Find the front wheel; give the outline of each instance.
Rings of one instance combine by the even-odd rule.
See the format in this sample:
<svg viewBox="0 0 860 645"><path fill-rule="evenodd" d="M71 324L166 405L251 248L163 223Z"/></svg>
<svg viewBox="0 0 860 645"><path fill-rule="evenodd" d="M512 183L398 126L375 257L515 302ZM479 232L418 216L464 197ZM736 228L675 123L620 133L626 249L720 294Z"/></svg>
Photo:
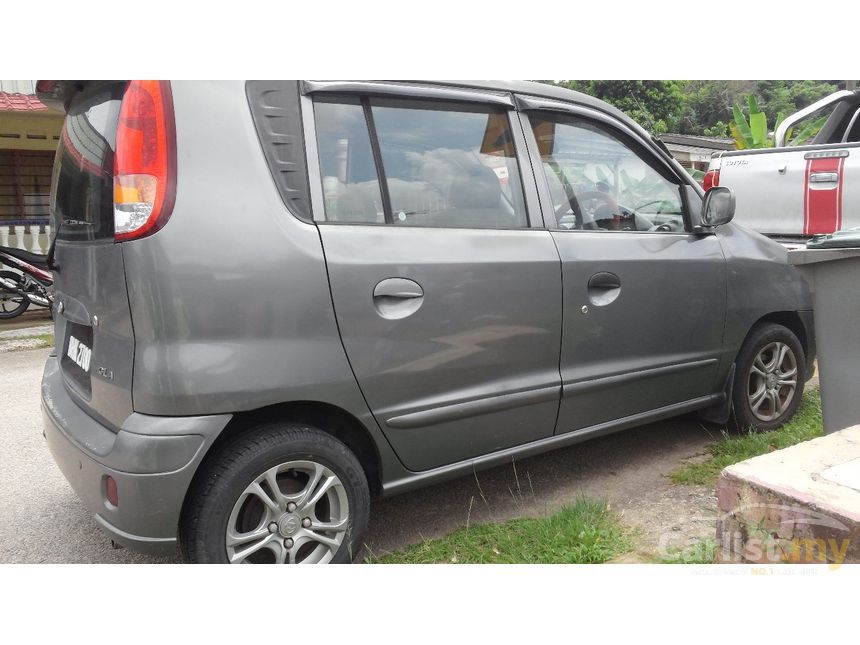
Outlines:
<svg viewBox="0 0 860 645"><path fill-rule="evenodd" d="M30 305L30 301L28 297L21 293L14 292L7 290L0 286L0 319L12 319L24 313ZM18 274L10 271L0 271L0 277L18 284L23 289L22 277Z"/></svg>
<svg viewBox="0 0 860 645"><path fill-rule="evenodd" d="M189 492L180 526L180 547L185 561L199 563L250 563L254 564L351 563L360 548L369 513L369 490L366 476L354 454L340 441L319 429L299 424L278 424L255 429L224 444L203 467Z"/></svg>
<svg viewBox="0 0 860 645"><path fill-rule="evenodd" d="M806 368L804 351L796 335L786 327L773 323L764 323L753 328L738 355L733 393L734 419L739 429L772 430L784 424L793 417L801 401L804 383L803 378Z"/></svg>

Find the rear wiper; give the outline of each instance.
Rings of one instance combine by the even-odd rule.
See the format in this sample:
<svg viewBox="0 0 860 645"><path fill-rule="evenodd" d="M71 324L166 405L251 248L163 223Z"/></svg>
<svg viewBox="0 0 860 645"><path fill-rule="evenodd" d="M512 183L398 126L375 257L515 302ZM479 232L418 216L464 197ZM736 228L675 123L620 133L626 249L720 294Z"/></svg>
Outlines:
<svg viewBox="0 0 860 645"><path fill-rule="evenodd" d="M54 255L57 239L62 225L68 220L63 220L61 219L57 226L56 230L54 233L46 258L46 264L49 270L59 273L59 266L54 261Z"/></svg>
<svg viewBox="0 0 860 645"><path fill-rule="evenodd" d="M59 265L54 262L54 256L56 244L60 230L64 224L67 224L75 226L87 226L91 227L95 225L94 223L70 218L62 218L60 220L51 242L46 258L46 264L49 269L58 273L60 272Z"/></svg>

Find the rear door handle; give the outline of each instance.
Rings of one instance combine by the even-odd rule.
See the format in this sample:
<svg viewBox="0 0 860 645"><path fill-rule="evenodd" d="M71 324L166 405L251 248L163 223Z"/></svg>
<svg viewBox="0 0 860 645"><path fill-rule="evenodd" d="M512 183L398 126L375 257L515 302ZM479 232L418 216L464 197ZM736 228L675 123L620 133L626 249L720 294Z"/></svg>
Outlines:
<svg viewBox="0 0 860 645"><path fill-rule="evenodd" d="M389 278L379 282L375 287L373 294L374 298L386 298L409 299L419 298L423 297L424 293L422 288L418 283L408 279L400 278Z"/></svg>
<svg viewBox="0 0 860 645"><path fill-rule="evenodd" d="M376 311L381 317L391 320L397 320L405 318L413 314L422 306L424 293L422 286L412 280L401 278L389 278L378 282L373 291L373 301Z"/></svg>

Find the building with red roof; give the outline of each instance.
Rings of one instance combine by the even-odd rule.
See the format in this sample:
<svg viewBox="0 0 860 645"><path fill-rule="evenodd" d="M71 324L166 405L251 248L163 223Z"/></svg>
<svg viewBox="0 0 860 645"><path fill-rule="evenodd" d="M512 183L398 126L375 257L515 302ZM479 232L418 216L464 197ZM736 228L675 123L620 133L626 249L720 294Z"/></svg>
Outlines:
<svg viewBox="0 0 860 645"><path fill-rule="evenodd" d="M35 81L0 81L0 226L46 224L48 216L51 175L54 154L59 143L64 115L48 108L35 95Z"/></svg>

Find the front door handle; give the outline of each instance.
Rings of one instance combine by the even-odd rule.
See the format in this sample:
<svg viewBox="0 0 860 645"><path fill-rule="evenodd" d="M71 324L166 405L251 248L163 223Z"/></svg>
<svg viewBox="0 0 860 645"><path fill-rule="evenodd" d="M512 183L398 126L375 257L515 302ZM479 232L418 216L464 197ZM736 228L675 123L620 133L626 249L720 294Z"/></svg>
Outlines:
<svg viewBox="0 0 860 645"><path fill-rule="evenodd" d="M621 287L621 283L620 279L616 274L609 272L598 272L589 278L587 291L589 301L596 306L604 306L613 302L620 295Z"/></svg>
<svg viewBox="0 0 860 645"><path fill-rule="evenodd" d="M608 272L600 272L591 276L588 282L588 286L589 290L596 289L600 290L619 289L621 288L620 278L615 274Z"/></svg>
<svg viewBox="0 0 860 645"><path fill-rule="evenodd" d="M393 320L405 318L416 312L422 306L424 294L423 289L416 281L403 278L389 278L378 282L373 291L373 301L378 314L384 318Z"/></svg>

